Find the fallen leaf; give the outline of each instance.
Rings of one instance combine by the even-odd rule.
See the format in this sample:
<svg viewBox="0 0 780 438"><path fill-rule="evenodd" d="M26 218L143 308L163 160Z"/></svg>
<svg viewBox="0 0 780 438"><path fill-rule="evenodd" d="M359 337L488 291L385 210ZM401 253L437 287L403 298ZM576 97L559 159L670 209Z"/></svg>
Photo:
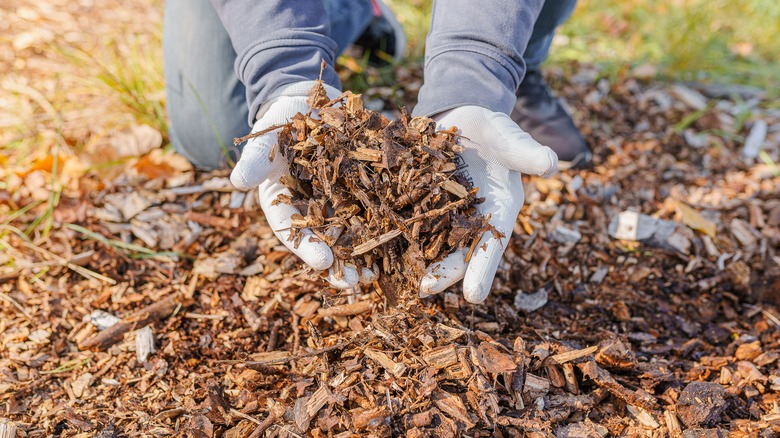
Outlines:
<svg viewBox="0 0 780 438"><path fill-rule="evenodd" d="M716 224L703 217L700 213L682 202L675 200L674 203L676 209L680 217L681 222L694 230L699 231L711 237L715 237L716 231Z"/></svg>
<svg viewBox="0 0 780 438"><path fill-rule="evenodd" d="M18 176L23 178L29 174L35 171L40 170L51 173L54 167L54 156L49 154L48 154L38 159L37 159L26 169L17 173ZM62 156L58 155L57 158L57 168L61 170L65 160Z"/></svg>
<svg viewBox="0 0 780 438"><path fill-rule="evenodd" d="M113 155L118 158L131 157L140 156L158 147L162 144L162 134L155 129L147 125L135 125L122 132L113 135L110 140L110 144L113 150Z"/></svg>
<svg viewBox="0 0 780 438"><path fill-rule="evenodd" d="M502 353L494 346L487 342L482 342L477 348L477 355L480 362L489 373L505 373L514 371L517 367L517 365L508 354Z"/></svg>

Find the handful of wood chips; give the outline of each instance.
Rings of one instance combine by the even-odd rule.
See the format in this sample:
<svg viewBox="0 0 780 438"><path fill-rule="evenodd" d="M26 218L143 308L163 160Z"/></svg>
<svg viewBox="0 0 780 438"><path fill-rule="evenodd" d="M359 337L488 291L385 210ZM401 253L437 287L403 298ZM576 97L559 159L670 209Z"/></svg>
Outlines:
<svg viewBox="0 0 780 438"><path fill-rule="evenodd" d="M428 266L455 251L467 247L473 252L483 233L492 230L487 218L479 214L473 206L482 201L467 179L460 174L456 127L436 132L436 123L428 117L411 117L403 108L399 119L391 121L381 113L364 108L360 95L347 91L335 99L329 99L319 81L310 91L307 102L311 109L305 114L298 113L289 123L281 126L277 145L271 153L271 158L280 153L289 163L290 175L283 177L282 182L292 193L292 197L280 196L274 201L294 205L303 213L293 215L290 238L297 243L303 238L302 229L307 227L333 250L335 272L339 275L346 264L372 269L379 274L378 285L392 305L416 290Z"/></svg>

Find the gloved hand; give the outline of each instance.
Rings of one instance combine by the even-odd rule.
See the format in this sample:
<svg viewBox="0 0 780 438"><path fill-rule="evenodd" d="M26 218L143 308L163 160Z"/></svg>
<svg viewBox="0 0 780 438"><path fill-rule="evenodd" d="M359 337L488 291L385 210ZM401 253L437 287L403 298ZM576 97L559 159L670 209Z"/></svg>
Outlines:
<svg viewBox="0 0 780 438"><path fill-rule="evenodd" d="M499 240L490 231L484 234L473 253L471 259L466 263L467 248L451 254L439 262L432 265L421 281L420 288L422 297L438 293L462 279L464 298L471 303L481 303L487 298L499 263L513 231L515 222L524 201L524 194L521 173L532 175L548 175L557 168L557 156L553 150L536 142L504 113L494 112L480 106L463 106L442 113L434 117L440 129L456 126L462 136L461 143L465 150L460 155L459 172L479 188L477 195L486 199L475 208L483 215L490 215L490 223L504 236Z"/></svg>
<svg viewBox="0 0 780 438"><path fill-rule="evenodd" d="M288 161L278 152L272 161L270 157L271 150L278 141L278 129L249 140L231 174L231 183L240 190L248 190L258 187L259 202L268 222L278 239L309 266L318 271L329 269L327 280L335 287L344 289L354 287L360 282L371 282L377 277L371 270L363 269L360 276L354 266L345 266L341 278L331 269L334 259L332 252L325 242L321 241L308 229L302 230L304 237L296 248L293 241L289 240L292 214L301 213L296 207L282 203L272 204L279 194L290 196L290 191L279 181L282 176L289 173ZM306 113L309 109L306 95L316 82L308 81L288 86L276 93L272 99L260 108L252 132L259 132L272 126L286 123L298 113ZM341 94L339 90L328 85L324 85L329 98L333 99Z"/></svg>

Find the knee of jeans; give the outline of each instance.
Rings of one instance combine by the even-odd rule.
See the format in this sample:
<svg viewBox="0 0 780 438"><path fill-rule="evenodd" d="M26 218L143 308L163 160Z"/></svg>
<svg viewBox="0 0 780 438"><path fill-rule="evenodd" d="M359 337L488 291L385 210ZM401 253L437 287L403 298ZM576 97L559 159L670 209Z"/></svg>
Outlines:
<svg viewBox="0 0 780 438"><path fill-rule="evenodd" d="M197 109L189 111L169 112L170 116L169 136L176 151L189 160L195 167L205 170L212 170L220 168L231 167L239 155L239 148L233 145L233 139L247 134L250 130L244 117L233 121L223 117L210 119Z"/></svg>

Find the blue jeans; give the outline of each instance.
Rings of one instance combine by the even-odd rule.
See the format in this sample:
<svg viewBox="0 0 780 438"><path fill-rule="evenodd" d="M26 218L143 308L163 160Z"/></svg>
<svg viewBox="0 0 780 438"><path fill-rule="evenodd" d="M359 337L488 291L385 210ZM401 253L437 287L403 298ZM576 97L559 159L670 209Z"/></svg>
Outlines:
<svg viewBox="0 0 780 438"><path fill-rule="evenodd" d="M534 24L533 31L527 47L523 55L527 70L538 70L548 57L551 45L556 29L568 19L574 10L576 5L576 0L545 0L544 4L539 16Z"/></svg>
<svg viewBox="0 0 780 438"><path fill-rule="evenodd" d="M235 73L234 66L237 57L227 33L209 0L167 0L165 6L163 45L168 115L170 119L169 136L176 150L201 169L213 169L227 166L239 156L239 150L233 144L233 138L245 135L252 129L247 125L248 113L245 88ZM355 41L365 29L372 16L371 0L322 0L330 22L331 36L341 51ZM555 30L571 13L577 0L547 0L534 25L533 32L523 57L529 69L538 68L546 60Z"/></svg>

